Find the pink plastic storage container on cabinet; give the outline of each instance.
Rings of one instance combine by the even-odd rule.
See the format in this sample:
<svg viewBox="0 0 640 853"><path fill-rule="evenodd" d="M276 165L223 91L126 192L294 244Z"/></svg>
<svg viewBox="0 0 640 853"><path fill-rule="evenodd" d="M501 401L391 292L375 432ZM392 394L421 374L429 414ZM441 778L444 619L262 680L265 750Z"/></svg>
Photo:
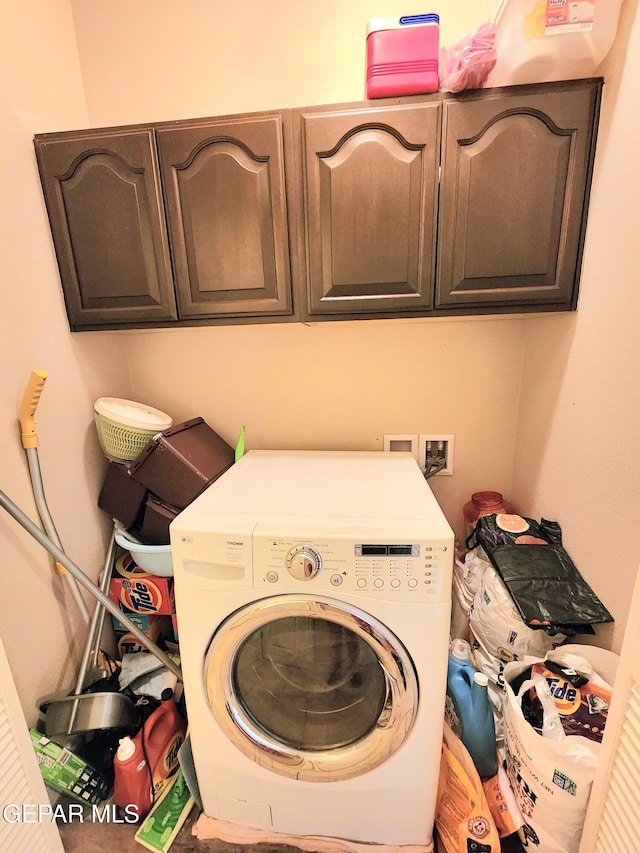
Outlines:
<svg viewBox="0 0 640 853"><path fill-rule="evenodd" d="M438 90L439 15L434 12L397 18L377 18L369 21L367 29L366 55L367 59L366 82L366 95L369 99L407 95L430 93Z"/></svg>

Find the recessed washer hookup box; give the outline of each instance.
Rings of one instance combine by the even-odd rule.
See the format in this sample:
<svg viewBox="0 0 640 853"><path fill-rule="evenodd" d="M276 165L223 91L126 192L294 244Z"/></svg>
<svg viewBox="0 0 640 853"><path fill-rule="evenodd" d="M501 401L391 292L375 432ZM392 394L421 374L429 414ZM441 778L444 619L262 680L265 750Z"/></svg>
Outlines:
<svg viewBox="0 0 640 853"><path fill-rule="evenodd" d="M439 15L434 13L417 14L395 18L376 18L369 21L367 29L366 52L366 96L370 99L407 95L432 93L438 91Z"/></svg>

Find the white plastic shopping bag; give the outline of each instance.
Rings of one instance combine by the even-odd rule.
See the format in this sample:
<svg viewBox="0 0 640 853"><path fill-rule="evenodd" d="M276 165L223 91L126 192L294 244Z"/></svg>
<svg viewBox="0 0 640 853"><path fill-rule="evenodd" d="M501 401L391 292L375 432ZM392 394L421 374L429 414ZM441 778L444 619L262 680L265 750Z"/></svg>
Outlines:
<svg viewBox="0 0 640 853"><path fill-rule="evenodd" d="M527 657L524 661L512 662L505 667L503 714L507 772L518 807L526 822L521 831L528 848L544 853L577 853L579 847L585 816L601 748L601 743L578 735L567 736L559 740L544 737L536 731L524 717L521 700L514 692L510 683L540 658ZM594 647L571 645L563 648L590 661L601 676L613 685L618 655ZM552 654L557 660L560 649L556 649Z"/></svg>

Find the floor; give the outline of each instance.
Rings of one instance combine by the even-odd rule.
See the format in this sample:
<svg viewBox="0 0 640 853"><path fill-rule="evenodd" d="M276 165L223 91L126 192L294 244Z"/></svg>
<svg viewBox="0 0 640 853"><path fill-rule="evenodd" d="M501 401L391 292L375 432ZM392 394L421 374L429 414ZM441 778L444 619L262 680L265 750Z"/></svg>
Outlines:
<svg viewBox="0 0 640 853"><path fill-rule="evenodd" d="M102 853L106 850L121 853L140 853L144 848L134 839L136 828L125 824L98 824L74 821L68 824L58 824L65 853ZM199 815L199 810L195 807L171 846L171 853L242 853L250 848L213 840L203 841L195 838L191 833L192 827ZM260 844L251 846L252 853L296 853L299 849L286 845ZM503 840L501 847L502 853L522 853L522 849L515 836Z"/></svg>
<svg viewBox="0 0 640 853"><path fill-rule="evenodd" d="M134 838L137 827L125 824L103 824L76 821L66 824L58 824L64 849L68 853L104 853L104 851L117 851L117 853L142 853L143 848ZM194 806L190 815L171 846L171 853L243 853L246 847L214 840L201 841L192 835L192 827L199 816L199 810ZM257 853L296 853L297 848L283 845L262 844L252 846L251 850Z"/></svg>

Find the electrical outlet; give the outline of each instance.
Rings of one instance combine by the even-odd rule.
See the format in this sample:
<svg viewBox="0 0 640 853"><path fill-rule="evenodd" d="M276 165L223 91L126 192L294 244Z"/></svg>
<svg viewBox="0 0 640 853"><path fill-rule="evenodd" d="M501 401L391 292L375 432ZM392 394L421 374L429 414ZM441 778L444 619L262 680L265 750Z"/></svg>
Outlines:
<svg viewBox="0 0 640 853"><path fill-rule="evenodd" d="M398 434L394 435L383 435L383 447L384 451L401 452L411 452L418 462L419 458L419 443L417 434Z"/></svg>
<svg viewBox="0 0 640 853"><path fill-rule="evenodd" d="M454 434L421 434L418 438L418 460L420 468L427 475L436 468L435 475L453 475L454 447ZM438 466L443 464L442 468L437 470Z"/></svg>

